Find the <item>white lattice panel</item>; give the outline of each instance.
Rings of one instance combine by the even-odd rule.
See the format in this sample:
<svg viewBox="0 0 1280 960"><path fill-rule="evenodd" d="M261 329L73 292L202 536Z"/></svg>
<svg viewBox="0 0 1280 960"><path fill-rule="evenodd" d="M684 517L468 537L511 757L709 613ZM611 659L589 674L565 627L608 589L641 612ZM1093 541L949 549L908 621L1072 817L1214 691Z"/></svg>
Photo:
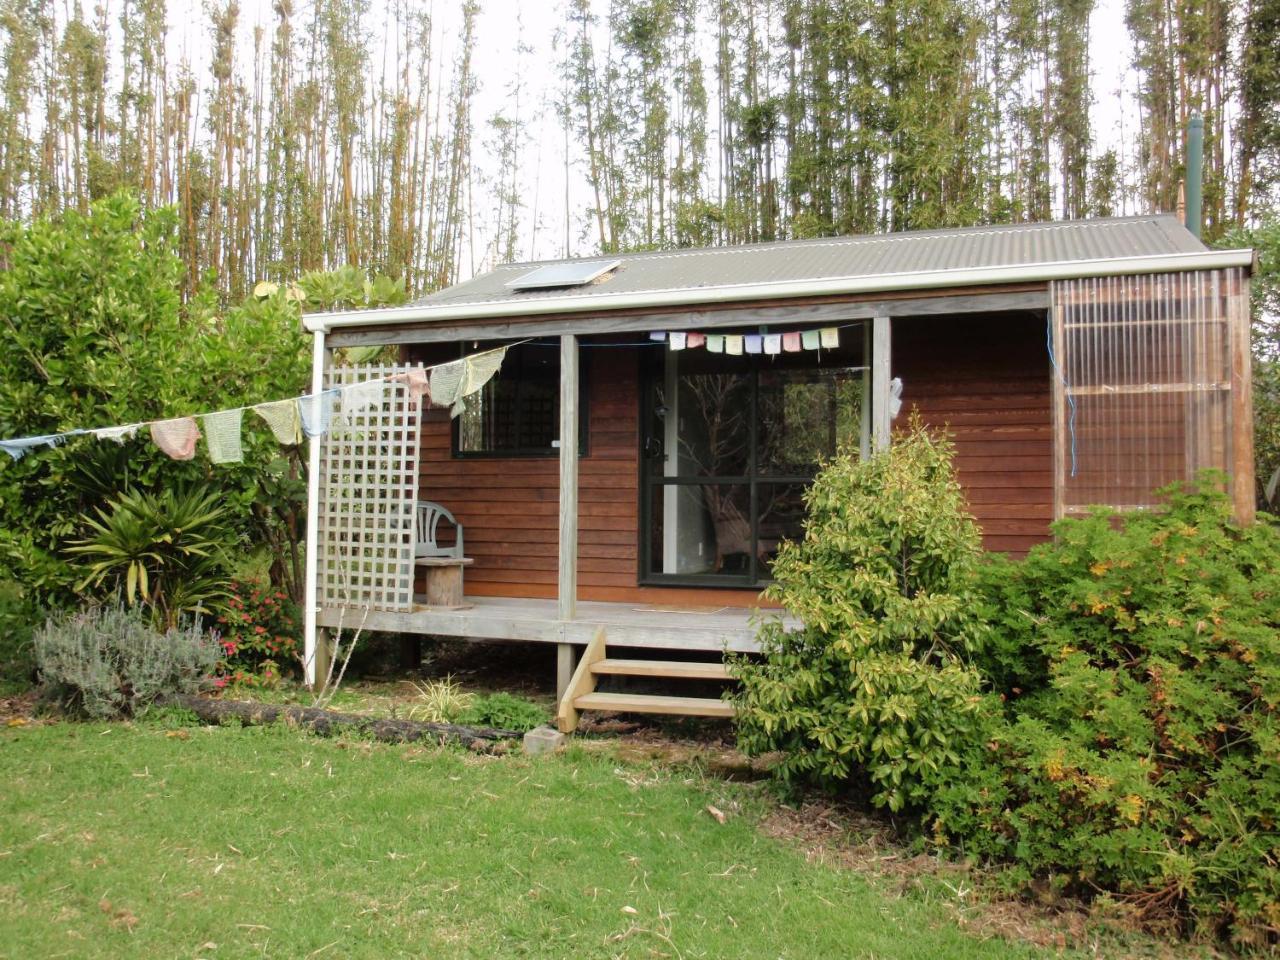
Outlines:
<svg viewBox="0 0 1280 960"><path fill-rule="evenodd" d="M321 444L318 579L318 597L321 606L398 611L412 610L414 571L414 522L419 466L418 432L421 400L410 398L406 383L386 383L381 402L359 413L344 415L341 397L335 402L333 421ZM341 387L407 370L401 365L336 366L326 372L326 388Z"/></svg>

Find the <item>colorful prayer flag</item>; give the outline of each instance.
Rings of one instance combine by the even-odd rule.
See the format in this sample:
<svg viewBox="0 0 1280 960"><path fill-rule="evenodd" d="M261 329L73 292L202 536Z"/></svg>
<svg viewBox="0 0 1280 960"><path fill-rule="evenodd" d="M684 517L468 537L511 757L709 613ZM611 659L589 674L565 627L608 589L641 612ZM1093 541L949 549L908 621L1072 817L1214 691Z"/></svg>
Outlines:
<svg viewBox="0 0 1280 960"><path fill-rule="evenodd" d="M815 330L804 331L801 335L802 345L805 350L817 350L819 347L819 332Z"/></svg>
<svg viewBox="0 0 1280 960"><path fill-rule="evenodd" d="M758 354L762 353L763 345L763 336L758 335L745 335L744 340L745 352L748 354Z"/></svg>
<svg viewBox="0 0 1280 960"><path fill-rule="evenodd" d="M786 332L782 337L783 346L784 352L800 352L802 347L801 333L797 331Z"/></svg>
<svg viewBox="0 0 1280 960"><path fill-rule="evenodd" d="M727 335L725 338L725 345L726 353L733 355L742 355L744 348L744 339L742 335Z"/></svg>
<svg viewBox="0 0 1280 960"><path fill-rule="evenodd" d="M820 331L820 344L823 349L835 349L839 347L840 336L838 328L833 327L825 328Z"/></svg>
<svg viewBox="0 0 1280 960"><path fill-rule="evenodd" d="M381 408L386 383L381 377L367 380L341 388L342 396L342 415L349 423L356 416L371 408Z"/></svg>
<svg viewBox="0 0 1280 960"><path fill-rule="evenodd" d="M661 342L666 340L667 336L666 332L662 331L653 331L649 333L649 339L655 341Z"/></svg>
<svg viewBox="0 0 1280 960"><path fill-rule="evenodd" d="M64 441L69 434L51 434L0 441L0 448L10 455L13 460L19 460L35 446L46 446L53 447Z"/></svg>
<svg viewBox="0 0 1280 960"><path fill-rule="evenodd" d="M683 332L672 332L669 336L670 349L675 352L686 349L687 335Z"/></svg>
<svg viewBox="0 0 1280 960"><path fill-rule="evenodd" d="M687 338L687 346L691 349L698 348L704 346L706 342L706 338L704 334L695 332L690 332Z"/></svg>
<svg viewBox="0 0 1280 960"><path fill-rule="evenodd" d="M706 347L709 353L723 353L725 346L725 337L722 335L716 335L707 335L706 342Z"/></svg>
<svg viewBox="0 0 1280 960"><path fill-rule="evenodd" d="M256 405L252 408L266 423L271 430L276 440L283 445L295 445L301 441L301 425L299 420L297 399L289 399Z"/></svg>
<svg viewBox="0 0 1280 960"><path fill-rule="evenodd" d="M127 425L95 429L86 431L97 439L109 439L121 444L135 436L141 427L141 422Z"/></svg>
<svg viewBox="0 0 1280 960"><path fill-rule="evenodd" d="M193 460L197 441L200 436L199 428L194 417L184 417L150 423L151 437L157 446L171 458L179 460Z"/></svg>
<svg viewBox="0 0 1280 960"><path fill-rule="evenodd" d="M764 353L768 355L775 355L781 353L782 349L782 336L777 334L764 335Z"/></svg>
<svg viewBox="0 0 1280 960"><path fill-rule="evenodd" d="M308 437L313 438L321 436L329 430L332 422L335 401L341 391L337 389L329 389L318 394L306 395L298 399L298 408L303 430Z"/></svg>
<svg viewBox="0 0 1280 960"><path fill-rule="evenodd" d="M241 438L243 410L238 408L205 414L201 417L207 449L212 463L240 462L243 460Z"/></svg>

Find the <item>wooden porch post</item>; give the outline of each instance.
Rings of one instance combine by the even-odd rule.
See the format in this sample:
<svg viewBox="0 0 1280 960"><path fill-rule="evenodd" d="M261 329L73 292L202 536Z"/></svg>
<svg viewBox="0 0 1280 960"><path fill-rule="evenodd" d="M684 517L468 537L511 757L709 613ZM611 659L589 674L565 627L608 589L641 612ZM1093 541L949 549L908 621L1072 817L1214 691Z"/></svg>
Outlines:
<svg viewBox="0 0 1280 960"><path fill-rule="evenodd" d="M320 487L321 435L308 439L308 454L304 603L304 683L314 689L317 679L318 552L319 548L318 528L320 505ZM327 359L324 331L317 331L313 334L312 395L318 395L323 389L323 380Z"/></svg>
<svg viewBox="0 0 1280 960"><path fill-rule="evenodd" d="M872 447L876 453L889 448L891 431L890 399L891 357L891 337L890 318L886 316L876 316L872 320L871 375Z"/></svg>
<svg viewBox="0 0 1280 960"><path fill-rule="evenodd" d="M559 458L560 466L559 497L558 610L559 621L570 621L576 617L578 516L578 449L579 349L576 336L572 334L561 335L561 352ZM561 643L558 648L557 671L557 698L563 697L573 673L573 644Z"/></svg>
<svg viewBox="0 0 1280 960"><path fill-rule="evenodd" d="M1231 490L1237 523L1248 524L1255 522L1256 500L1253 435L1251 321L1249 279L1239 270L1239 288L1230 292L1227 302L1227 314L1231 379ZM1237 271L1224 271L1229 275Z"/></svg>

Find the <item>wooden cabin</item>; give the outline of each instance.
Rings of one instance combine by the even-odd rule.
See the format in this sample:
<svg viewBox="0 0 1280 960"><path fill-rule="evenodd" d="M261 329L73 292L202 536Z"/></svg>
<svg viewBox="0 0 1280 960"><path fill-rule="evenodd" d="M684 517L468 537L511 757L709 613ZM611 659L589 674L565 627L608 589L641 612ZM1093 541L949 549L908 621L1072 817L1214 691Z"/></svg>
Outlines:
<svg viewBox="0 0 1280 960"><path fill-rule="evenodd" d="M866 452L889 444L895 419L913 409L954 436L958 473L989 549L1020 555L1048 536L1050 521L1102 504L1123 509L1155 505L1154 490L1210 466L1227 472L1240 518L1253 511L1248 284L1253 252L1208 250L1172 216L1147 216L662 251L501 267L404 307L310 315L305 323L315 336L315 390L387 374L394 368L345 366L331 359L338 348L395 345L402 366L432 365L509 344L500 372L456 416L393 389L382 408L313 444L308 650L315 650L316 630L364 630L557 643L565 708L637 705L588 693L595 676L625 672L715 677L721 667L617 659L617 647L701 651L712 656L755 649L751 615L779 544L802 533L803 493L821 459L846 442ZM449 610L423 602L425 574L413 557L413 510L427 500L448 508L465 530L464 602ZM652 698L639 709L716 712L715 702Z"/></svg>

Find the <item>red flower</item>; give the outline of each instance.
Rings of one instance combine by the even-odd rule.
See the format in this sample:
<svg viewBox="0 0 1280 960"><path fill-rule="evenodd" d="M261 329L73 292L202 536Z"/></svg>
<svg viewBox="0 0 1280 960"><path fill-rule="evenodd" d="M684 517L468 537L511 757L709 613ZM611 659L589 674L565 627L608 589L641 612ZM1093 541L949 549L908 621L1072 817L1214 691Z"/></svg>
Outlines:
<svg viewBox="0 0 1280 960"><path fill-rule="evenodd" d="M262 635L267 633L266 629L262 625L258 625L254 627L254 632L259 635Z"/></svg>

